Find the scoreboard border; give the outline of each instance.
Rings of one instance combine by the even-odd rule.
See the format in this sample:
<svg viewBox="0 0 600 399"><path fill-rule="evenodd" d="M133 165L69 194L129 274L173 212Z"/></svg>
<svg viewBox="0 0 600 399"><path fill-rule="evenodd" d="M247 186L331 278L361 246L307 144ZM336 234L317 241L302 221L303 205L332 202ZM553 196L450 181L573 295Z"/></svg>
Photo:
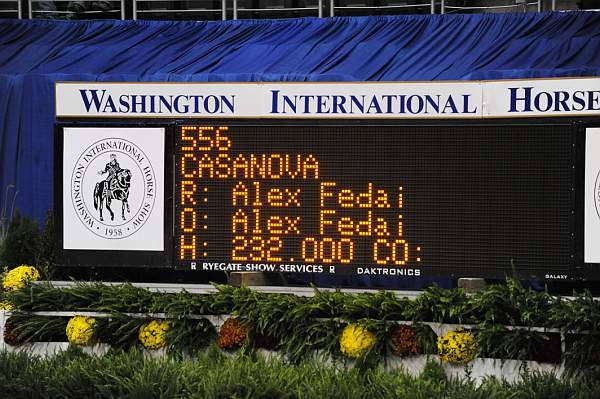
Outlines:
<svg viewBox="0 0 600 399"><path fill-rule="evenodd" d="M173 198L175 191L174 166L175 160L173 156L176 128L185 125L200 125L253 126L391 126L469 127L478 126L571 126L573 182L572 186L571 251L570 273L567 281L600 280L600 263L584 263L584 195L585 167L585 128L600 127L600 117L576 118L533 118L525 120L505 119L467 120L369 120L352 119L346 120L324 119L266 119L262 118L240 119L157 118L150 121L135 121L125 118L112 119L90 118L82 122L61 118L55 123L54 164L54 191L55 241L57 245L57 265L72 267L115 267L132 268L143 267L175 269L174 217L175 207ZM63 132L64 127L161 127L165 129L165 177L164 251L122 251L116 252L99 250L62 250L63 227L62 222L62 178ZM449 271L438 277L456 277L455 272ZM557 280L546 276L545 280Z"/></svg>

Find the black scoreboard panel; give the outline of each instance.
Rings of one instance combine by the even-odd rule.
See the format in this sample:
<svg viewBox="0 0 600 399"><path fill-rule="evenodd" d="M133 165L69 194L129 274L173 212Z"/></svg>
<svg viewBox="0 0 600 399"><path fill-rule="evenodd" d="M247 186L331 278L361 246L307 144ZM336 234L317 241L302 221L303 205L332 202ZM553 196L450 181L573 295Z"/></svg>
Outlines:
<svg viewBox="0 0 600 399"><path fill-rule="evenodd" d="M569 274L573 266L574 240L574 130L572 126L361 126L229 125L208 124L178 126L175 133L174 156L174 262L177 268L201 270L248 270L393 276L418 276L437 275L502 277L516 269L520 275L542 277L547 274Z"/></svg>

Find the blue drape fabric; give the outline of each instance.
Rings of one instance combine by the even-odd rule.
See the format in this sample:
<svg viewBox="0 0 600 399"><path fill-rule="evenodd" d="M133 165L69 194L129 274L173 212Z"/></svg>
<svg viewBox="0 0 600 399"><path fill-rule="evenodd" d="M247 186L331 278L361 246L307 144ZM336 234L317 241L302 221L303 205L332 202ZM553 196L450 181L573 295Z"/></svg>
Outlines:
<svg viewBox="0 0 600 399"><path fill-rule="evenodd" d="M12 184L17 189L16 205L25 214L42 220L47 209L52 207L54 92L55 81L367 81L472 80L574 76L598 76L600 72L600 13L588 12L546 13L410 16L207 22L120 21L84 21L4 20L0 22L0 209L6 205L5 189Z"/></svg>

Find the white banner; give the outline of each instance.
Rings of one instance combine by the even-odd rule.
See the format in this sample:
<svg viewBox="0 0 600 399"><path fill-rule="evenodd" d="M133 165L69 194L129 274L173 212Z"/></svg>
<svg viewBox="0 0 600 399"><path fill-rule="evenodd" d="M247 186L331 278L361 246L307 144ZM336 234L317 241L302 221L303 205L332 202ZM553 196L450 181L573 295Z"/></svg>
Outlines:
<svg viewBox="0 0 600 399"><path fill-rule="evenodd" d="M418 119L495 118L600 115L600 78L566 78L556 79L486 81L364 83L248 83L92 82L56 82L56 116L72 118L90 117L101 118L315 118L342 119L353 118L376 119Z"/></svg>
<svg viewBox="0 0 600 399"><path fill-rule="evenodd" d="M501 117L543 117L566 116L585 116L600 115L600 78L563 78L561 79L527 80L505 81L489 81L483 83L483 116L488 118Z"/></svg>
<svg viewBox="0 0 600 399"><path fill-rule="evenodd" d="M67 127L64 131L63 156L63 249L105 250L133 250L164 251L164 152L165 128L101 128Z"/></svg>
<svg viewBox="0 0 600 399"><path fill-rule="evenodd" d="M585 203L584 210L584 262L589 263L600 263L600 156L600 128L587 128L586 133L585 160L585 179L584 186L585 194L584 199Z"/></svg>

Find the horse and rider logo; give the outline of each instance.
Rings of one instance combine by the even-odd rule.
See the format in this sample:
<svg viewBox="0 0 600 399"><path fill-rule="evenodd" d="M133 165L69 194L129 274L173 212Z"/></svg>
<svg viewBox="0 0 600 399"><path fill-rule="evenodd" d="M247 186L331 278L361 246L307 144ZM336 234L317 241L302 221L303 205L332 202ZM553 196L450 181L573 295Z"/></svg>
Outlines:
<svg viewBox="0 0 600 399"><path fill-rule="evenodd" d="M103 203L105 203L108 211L110 212L111 220L114 220L114 213L110 207L112 200L120 200L122 204L121 207L121 216L122 220L126 220L125 213L125 208L129 214L130 210L128 199L132 175L129 169L121 169L115 154L110 154L110 162L106 164L105 169L98 171L98 174L109 174L105 179L95 185L94 194L94 208L99 211L100 221L103 221Z"/></svg>
<svg viewBox="0 0 600 399"><path fill-rule="evenodd" d="M119 239L130 236L140 229L148 219L154 207L156 188L156 179L149 159L139 146L132 142L121 138L106 138L92 144L81 153L75 165L71 179L71 199L77 215L86 228L102 238ZM113 208L120 203L120 212Z"/></svg>

